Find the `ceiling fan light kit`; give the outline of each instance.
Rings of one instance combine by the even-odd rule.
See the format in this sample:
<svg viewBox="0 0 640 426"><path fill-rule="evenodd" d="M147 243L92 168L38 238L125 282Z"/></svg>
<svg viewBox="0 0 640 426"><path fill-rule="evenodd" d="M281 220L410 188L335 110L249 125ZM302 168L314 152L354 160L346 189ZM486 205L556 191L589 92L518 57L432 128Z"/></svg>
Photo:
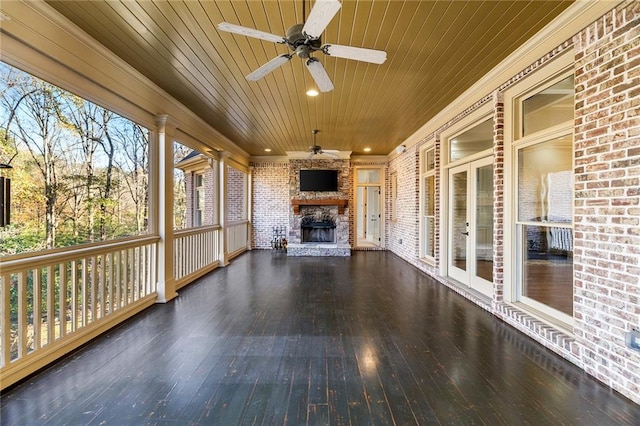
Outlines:
<svg viewBox="0 0 640 426"><path fill-rule="evenodd" d="M293 55L305 59L307 68L321 92L327 92L333 90L333 84L320 60L310 55L315 52L321 52L326 55L378 64L384 63L387 57L386 52L377 50L348 46L329 44L322 45L320 36L341 7L340 0L316 0L314 5L305 23L292 25L288 30L285 37L225 22L218 24L219 30L281 44L286 44L294 53L281 55L273 59L246 76L249 81L257 81L289 61Z"/></svg>

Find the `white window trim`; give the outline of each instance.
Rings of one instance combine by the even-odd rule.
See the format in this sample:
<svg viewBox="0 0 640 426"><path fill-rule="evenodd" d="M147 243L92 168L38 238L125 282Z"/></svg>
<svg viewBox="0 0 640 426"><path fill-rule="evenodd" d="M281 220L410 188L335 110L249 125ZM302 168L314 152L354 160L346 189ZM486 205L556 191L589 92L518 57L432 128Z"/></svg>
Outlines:
<svg viewBox="0 0 640 426"><path fill-rule="evenodd" d="M420 172L419 186L419 259L431 265L436 265L436 257L425 254L425 228L424 219L424 202L426 195L424 184L425 179L431 176L434 176L434 185L437 170L439 165L435 163L435 139L432 139L425 144L420 148L419 163L419 174ZM433 151L434 159L434 168L430 170L425 170L426 166L426 156L429 151ZM434 209L434 213L433 218L434 222L439 212ZM436 251L435 238L434 239L433 248L434 256ZM434 203L437 196L437 194L434 187Z"/></svg>
<svg viewBox="0 0 640 426"><path fill-rule="evenodd" d="M569 332L573 329L573 318L538 302L520 296L518 277L520 273L521 255L517 250L518 242L516 228L518 209L517 189L518 150L569 133L573 135L574 121L569 121L540 131L524 137L521 136L520 121L515 119L516 111L521 111L521 106L515 107L518 103L530 96L570 75L573 71L573 58L571 50L515 85L504 92L504 204L505 208L504 221L504 280L503 291L504 301L554 327Z"/></svg>
<svg viewBox="0 0 640 426"><path fill-rule="evenodd" d="M380 165L364 166L354 166L352 180L353 178L354 198L354 205L356 207L358 202L357 195L357 188L360 186L364 187L367 186L378 186L380 189L380 215L381 219L386 218L386 200L384 188L386 187L385 174L385 166ZM379 172L380 179L378 183L358 183L358 170L371 170L376 168ZM384 249L385 245L385 220L384 220L380 220L380 240L378 246ZM357 245L357 235L356 237L356 247ZM354 215L356 210L354 209ZM392 207L392 213L394 210Z"/></svg>
<svg viewBox="0 0 640 426"><path fill-rule="evenodd" d="M450 232L449 227L448 204L449 206L449 169L456 166L469 163L492 155L493 148L474 154L454 162L449 162L449 141L464 132L490 118L493 118L494 111L491 103L487 103L470 114L451 127L443 132L440 137L440 175L439 186L440 190L438 196L440 197L439 202L440 208L439 213L439 264L440 275L446 277L449 273L448 262L449 245L448 241Z"/></svg>

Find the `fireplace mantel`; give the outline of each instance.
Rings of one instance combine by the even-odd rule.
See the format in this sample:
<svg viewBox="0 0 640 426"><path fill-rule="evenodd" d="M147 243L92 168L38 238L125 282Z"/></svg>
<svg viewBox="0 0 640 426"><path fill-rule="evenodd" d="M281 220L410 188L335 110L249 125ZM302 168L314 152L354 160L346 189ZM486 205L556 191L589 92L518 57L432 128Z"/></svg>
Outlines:
<svg viewBox="0 0 640 426"><path fill-rule="evenodd" d="M291 199L291 204L294 208L294 214L299 214L299 210L300 206L338 206L338 214L343 215L345 208L348 204L348 200L344 199Z"/></svg>

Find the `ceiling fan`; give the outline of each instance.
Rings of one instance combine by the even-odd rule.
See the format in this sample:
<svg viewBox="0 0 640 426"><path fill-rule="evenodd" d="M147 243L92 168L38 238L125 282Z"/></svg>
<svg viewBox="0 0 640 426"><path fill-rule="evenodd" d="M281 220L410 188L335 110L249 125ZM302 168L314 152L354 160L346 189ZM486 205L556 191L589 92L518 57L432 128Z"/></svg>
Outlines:
<svg viewBox="0 0 640 426"><path fill-rule="evenodd" d="M316 0L306 21L302 24L295 24L287 30L285 37L225 22L218 24L218 29L224 31L287 45L293 53L279 55L246 76L247 80L256 81L288 62L295 55L303 59L318 88L322 92L329 92L334 88L333 84L322 64L317 58L311 56L312 53L320 51L326 55L378 64L384 63L387 56L385 51L331 44L321 44L321 34L341 7L340 0ZM305 0L303 0L303 22L304 16Z"/></svg>
<svg viewBox="0 0 640 426"><path fill-rule="evenodd" d="M309 155L306 159L311 159L314 155L324 154L338 158L340 151L336 150L323 150L321 146L317 145L316 140L316 136L319 130L315 129L312 130L313 138L313 146L309 146Z"/></svg>

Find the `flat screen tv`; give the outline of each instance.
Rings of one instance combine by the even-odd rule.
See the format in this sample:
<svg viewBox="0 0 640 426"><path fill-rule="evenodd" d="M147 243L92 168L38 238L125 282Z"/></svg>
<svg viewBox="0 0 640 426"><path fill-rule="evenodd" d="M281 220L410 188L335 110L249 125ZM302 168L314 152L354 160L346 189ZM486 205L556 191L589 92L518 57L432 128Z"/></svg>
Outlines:
<svg viewBox="0 0 640 426"><path fill-rule="evenodd" d="M312 170L300 170L300 191L338 191L338 170L332 170L314 169Z"/></svg>

